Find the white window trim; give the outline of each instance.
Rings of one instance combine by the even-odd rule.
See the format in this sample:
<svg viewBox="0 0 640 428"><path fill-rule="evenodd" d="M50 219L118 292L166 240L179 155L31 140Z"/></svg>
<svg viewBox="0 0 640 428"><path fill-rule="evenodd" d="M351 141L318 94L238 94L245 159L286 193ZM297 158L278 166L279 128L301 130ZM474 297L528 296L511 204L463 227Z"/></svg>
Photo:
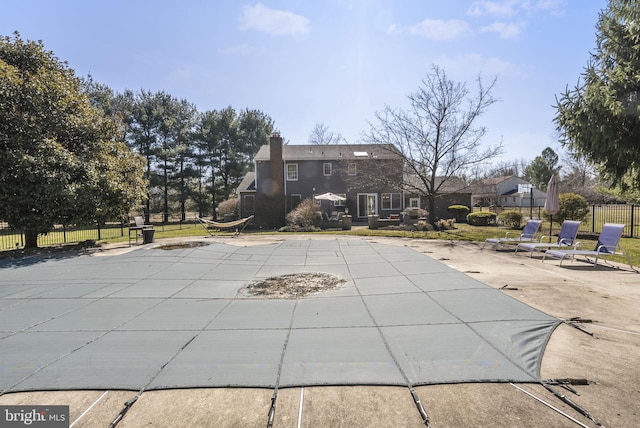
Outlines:
<svg viewBox="0 0 640 428"><path fill-rule="evenodd" d="M286 166L286 175L287 181L298 181L299 174L298 173L298 164L296 163L287 163ZM290 172L289 167L295 167L295 179L291 174L290 176Z"/></svg>
<svg viewBox="0 0 640 428"><path fill-rule="evenodd" d="M399 193L395 193L387 192L381 194L381 199L382 209L387 210L393 210L400 209L401 203L401 194ZM390 205L389 207L385 207L384 205L385 201L385 195L389 195L389 201ZM394 206L394 195L398 196L397 201L397 206Z"/></svg>
<svg viewBox="0 0 640 428"><path fill-rule="evenodd" d="M420 197L415 197L417 198L410 198L409 201L409 207L412 208L420 208Z"/></svg>
<svg viewBox="0 0 640 428"><path fill-rule="evenodd" d="M332 165L330 162L327 162L323 163L323 175L326 176L331 176L332 174ZM328 168L328 174L327 171L327 166Z"/></svg>

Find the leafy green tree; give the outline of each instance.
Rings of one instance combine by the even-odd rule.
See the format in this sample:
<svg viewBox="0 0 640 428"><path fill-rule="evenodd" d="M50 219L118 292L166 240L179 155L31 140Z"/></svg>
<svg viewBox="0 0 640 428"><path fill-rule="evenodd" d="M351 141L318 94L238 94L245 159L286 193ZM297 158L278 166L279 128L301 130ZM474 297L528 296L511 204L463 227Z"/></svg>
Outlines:
<svg viewBox="0 0 640 428"><path fill-rule="evenodd" d="M13 37L0 37L0 217L13 227L25 232L25 247L37 247L37 235L48 232L55 224L86 224L104 221L110 218L123 218L131 208L140 202L145 184L142 175L144 160L134 155L124 143L118 141L121 129L118 124L93 105L90 97L83 90L82 82L67 65L44 48L42 42L23 41L17 32Z"/></svg>
<svg viewBox="0 0 640 428"><path fill-rule="evenodd" d="M640 3L627 0L609 0L608 7L600 13L597 25L596 47L582 75L583 83L579 82L573 89L567 88L557 100L556 124L562 135L562 143L574 151L583 155L591 162L599 167L604 176L623 186L640 184L640 152L638 144L640 140Z"/></svg>
<svg viewBox="0 0 640 428"><path fill-rule="evenodd" d="M564 193L559 195L559 211L553 215L553 220L561 224L565 220L573 220L584 221L590 212L589 204L583 196L572 193ZM545 213L546 218L548 217Z"/></svg>
<svg viewBox="0 0 640 428"><path fill-rule="evenodd" d="M549 146L543 150L541 155L537 156L524 170L524 177L529 181L537 188L545 192L548 184L548 183L552 175L558 173L559 169L558 164L559 157Z"/></svg>

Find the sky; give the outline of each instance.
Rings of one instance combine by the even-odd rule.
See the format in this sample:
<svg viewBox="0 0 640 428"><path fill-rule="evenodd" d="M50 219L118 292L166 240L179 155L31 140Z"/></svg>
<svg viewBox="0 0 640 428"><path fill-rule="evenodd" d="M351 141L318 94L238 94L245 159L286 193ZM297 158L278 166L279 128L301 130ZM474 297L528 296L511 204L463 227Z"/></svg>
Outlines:
<svg viewBox="0 0 640 428"><path fill-rule="evenodd" d="M597 15L607 6L607 0L277 0L245 1L223 0L124 0L97 1L75 0L25 0L4 2L0 14L0 36L10 36L17 30L23 39L39 40L79 76L88 76L120 93L126 89L162 91L195 104L199 112L227 108L260 110L273 118L276 128L289 144L307 144L315 124L322 124L349 143L357 144L383 108L408 109L408 96L423 86L424 77L437 66L444 70L450 80L466 84L471 94L476 93L478 77L485 85L497 78L492 94L499 99L475 124L488 128L482 144L493 145L502 141L504 152L497 161L532 160L548 146L561 153L554 124L556 96L576 85L595 47Z"/></svg>

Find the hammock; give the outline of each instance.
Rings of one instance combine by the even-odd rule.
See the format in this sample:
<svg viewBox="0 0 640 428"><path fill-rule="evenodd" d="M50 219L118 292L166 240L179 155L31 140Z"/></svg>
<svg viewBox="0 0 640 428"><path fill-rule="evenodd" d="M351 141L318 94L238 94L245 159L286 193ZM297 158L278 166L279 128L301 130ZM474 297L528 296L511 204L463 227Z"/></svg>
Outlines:
<svg viewBox="0 0 640 428"><path fill-rule="evenodd" d="M249 216L249 217L229 222L217 222L197 217L196 218L205 229L209 235L213 236L209 230L210 229L225 230L234 229L238 234L244 230L248 224L254 217L253 215Z"/></svg>

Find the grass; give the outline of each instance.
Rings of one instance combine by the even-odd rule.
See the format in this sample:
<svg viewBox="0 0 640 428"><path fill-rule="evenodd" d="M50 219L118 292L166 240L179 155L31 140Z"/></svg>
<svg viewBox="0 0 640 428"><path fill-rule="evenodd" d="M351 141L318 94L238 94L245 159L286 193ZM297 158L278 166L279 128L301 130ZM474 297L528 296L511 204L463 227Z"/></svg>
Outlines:
<svg viewBox="0 0 640 428"><path fill-rule="evenodd" d="M325 235L364 236L395 237L413 239L427 239L482 242L487 238L503 236L509 229L501 227L473 226L459 222L454 230L424 232L418 231L393 230L360 228L346 231L338 230L304 233L303 234L311 236L320 234ZM200 225L186 224L188 225L170 224L155 227L154 239L159 239L208 236ZM621 238L620 246L627 251L634 266L640 266L640 238ZM596 247L597 235L579 235L579 240L584 248L591 249ZM99 244L128 242L128 232L123 236L119 233L101 240ZM259 231L247 230L242 233L248 235L267 235L280 233L273 231ZM234 236L234 232L227 232L211 231L212 235L217 237ZM627 263L623 256L613 256L611 260L622 263ZM549 225L544 223L541 227L541 234L548 235ZM8 248L0 253L13 253L12 248ZM559 232L559 226L554 224L554 233ZM282 232L287 235L291 232ZM303 232L294 232L300 234Z"/></svg>

